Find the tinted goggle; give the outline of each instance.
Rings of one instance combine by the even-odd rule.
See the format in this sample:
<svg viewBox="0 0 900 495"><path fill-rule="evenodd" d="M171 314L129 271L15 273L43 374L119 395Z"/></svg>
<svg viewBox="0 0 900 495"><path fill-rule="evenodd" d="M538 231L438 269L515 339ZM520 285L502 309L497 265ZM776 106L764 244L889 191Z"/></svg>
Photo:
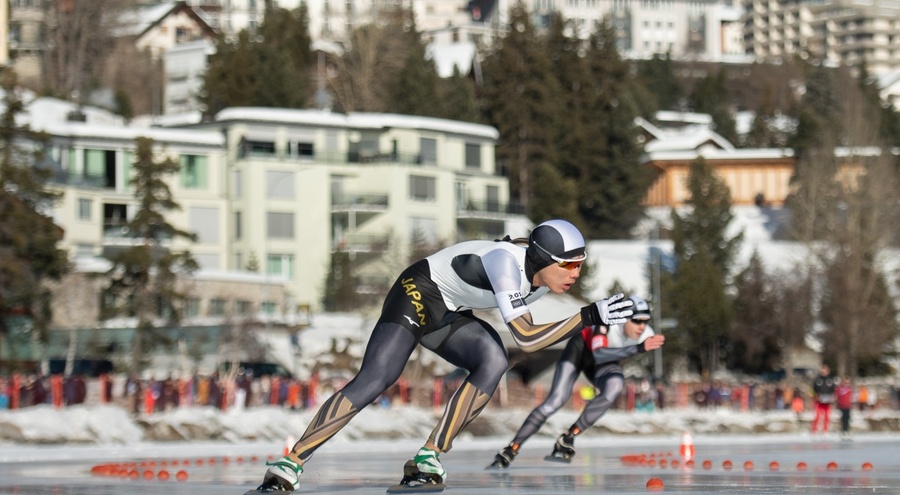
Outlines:
<svg viewBox="0 0 900 495"><path fill-rule="evenodd" d="M586 258L586 254L575 258L561 258L551 253L536 242L533 243L536 246L554 261L556 262L559 267L572 270L580 267L584 262Z"/></svg>

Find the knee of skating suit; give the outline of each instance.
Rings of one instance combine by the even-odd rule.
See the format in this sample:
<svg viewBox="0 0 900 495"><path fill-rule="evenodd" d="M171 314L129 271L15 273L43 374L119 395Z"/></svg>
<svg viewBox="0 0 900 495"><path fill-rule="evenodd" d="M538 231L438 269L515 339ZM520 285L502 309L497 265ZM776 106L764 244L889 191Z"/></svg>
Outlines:
<svg viewBox="0 0 900 495"><path fill-rule="evenodd" d="M315 449L335 434L357 414L358 410L341 392L337 392L322 405L304 434L287 455L275 462L269 464L263 482L256 490L263 492L278 491L289 492L297 489L299 485L299 476L303 471L302 466L313 454Z"/></svg>

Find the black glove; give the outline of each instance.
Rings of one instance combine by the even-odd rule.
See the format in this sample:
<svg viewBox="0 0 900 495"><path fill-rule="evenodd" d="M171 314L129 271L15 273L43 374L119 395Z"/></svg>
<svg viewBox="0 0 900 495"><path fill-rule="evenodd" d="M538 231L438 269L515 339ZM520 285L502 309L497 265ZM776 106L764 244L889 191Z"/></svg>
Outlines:
<svg viewBox="0 0 900 495"><path fill-rule="evenodd" d="M582 322L586 324L607 326L620 324L624 324L633 314L633 301L629 299L622 301L625 297L623 293L619 293L586 306L581 309Z"/></svg>

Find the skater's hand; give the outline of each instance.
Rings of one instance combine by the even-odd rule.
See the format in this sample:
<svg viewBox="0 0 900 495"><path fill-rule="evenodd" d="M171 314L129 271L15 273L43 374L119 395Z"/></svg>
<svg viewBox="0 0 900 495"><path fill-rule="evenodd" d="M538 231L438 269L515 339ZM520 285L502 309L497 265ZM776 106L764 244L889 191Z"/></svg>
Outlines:
<svg viewBox="0 0 900 495"><path fill-rule="evenodd" d="M645 351L651 351L660 348L664 345L665 337L662 335L653 335L644 340L642 343Z"/></svg>
<svg viewBox="0 0 900 495"><path fill-rule="evenodd" d="M607 326L620 324L624 324L633 314L633 301L629 299L623 300L625 297L623 293L619 293L591 304L582 308L582 320L586 323L594 325L603 325Z"/></svg>

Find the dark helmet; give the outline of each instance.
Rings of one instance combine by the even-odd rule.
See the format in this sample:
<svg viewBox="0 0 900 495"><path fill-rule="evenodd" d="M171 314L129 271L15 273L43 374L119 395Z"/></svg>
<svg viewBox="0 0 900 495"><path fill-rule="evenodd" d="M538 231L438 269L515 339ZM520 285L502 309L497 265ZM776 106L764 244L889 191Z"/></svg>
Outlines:
<svg viewBox="0 0 900 495"><path fill-rule="evenodd" d="M649 304L643 298L636 296L630 296L629 298L633 303L632 309L633 311L632 319L645 320L650 320L652 315L651 314L651 310Z"/></svg>
<svg viewBox="0 0 900 495"><path fill-rule="evenodd" d="M566 220L555 219L541 223L531 232L526 253L532 268L535 273L547 266L560 261L579 261L586 258L585 243L583 236L575 226Z"/></svg>

